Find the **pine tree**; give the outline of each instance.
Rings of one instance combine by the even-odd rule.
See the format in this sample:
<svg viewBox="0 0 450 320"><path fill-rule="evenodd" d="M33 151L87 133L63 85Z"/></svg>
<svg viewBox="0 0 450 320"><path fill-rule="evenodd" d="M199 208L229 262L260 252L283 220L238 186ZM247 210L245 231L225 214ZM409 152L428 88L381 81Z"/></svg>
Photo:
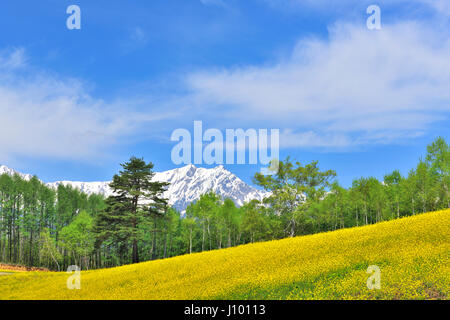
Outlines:
<svg viewBox="0 0 450 320"><path fill-rule="evenodd" d="M132 157L129 161L122 164L123 170L114 176L110 186L115 193L106 200L106 209L100 213L98 217L96 230L100 241L111 238L120 243L131 243L132 249L132 263L139 263L139 251L138 244L143 235L142 225L150 224L155 217L163 217L168 201L161 196L165 189L168 183L156 182L152 181L154 174L152 170L154 165L136 157Z"/></svg>

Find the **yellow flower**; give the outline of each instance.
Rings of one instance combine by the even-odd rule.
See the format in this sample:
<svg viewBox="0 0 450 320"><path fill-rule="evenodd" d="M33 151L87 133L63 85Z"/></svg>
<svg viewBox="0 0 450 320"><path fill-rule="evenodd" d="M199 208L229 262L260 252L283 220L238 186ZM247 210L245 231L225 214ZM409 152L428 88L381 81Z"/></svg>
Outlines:
<svg viewBox="0 0 450 320"><path fill-rule="evenodd" d="M450 210L443 210L368 226L268 242L243 245L238 247L194 254L108 269L81 272L81 290L67 290L67 272L29 272L0 276L0 299L448 299L450 279L449 259L450 255ZM367 289L368 276L367 269L371 264L380 267L380 289Z"/></svg>

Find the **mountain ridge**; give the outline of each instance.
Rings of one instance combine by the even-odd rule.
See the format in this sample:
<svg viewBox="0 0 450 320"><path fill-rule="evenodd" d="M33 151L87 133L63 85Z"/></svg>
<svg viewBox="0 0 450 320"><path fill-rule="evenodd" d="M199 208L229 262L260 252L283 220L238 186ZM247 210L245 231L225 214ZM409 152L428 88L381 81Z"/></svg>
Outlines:
<svg viewBox="0 0 450 320"><path fill-rule="evenodd" d="M244 203L255 199L260 201L269 195L267 191L259 190L247 184L234 174L227 170L221 165L211 169L203 168L191 164L182 167L160 172L155 172L153 181L169 182L170 184L163 196L168 199L169 204L181 212L184 212L189 203L193 202L199 199L201 195L209 191L213 191L223 198L229 198L233 200L237 206L242 206ZM66 186L70 185L89 195L94 193L103 195L107 197L113 193L109 186L110 181L99 181L87 182L62 180L44 184L55 189L61 184ZM31 179L33 176L29 174L24 174L1 164L0 169L0 174L6 173L10 175L18 174L27 180Z"/></svg>

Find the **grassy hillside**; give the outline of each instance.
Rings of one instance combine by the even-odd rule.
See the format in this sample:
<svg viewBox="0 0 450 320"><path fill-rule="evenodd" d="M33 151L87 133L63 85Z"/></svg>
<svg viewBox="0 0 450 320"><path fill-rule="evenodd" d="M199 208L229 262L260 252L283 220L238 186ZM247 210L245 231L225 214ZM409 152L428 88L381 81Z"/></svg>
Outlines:
<svg viewBox="0 0 450 320"><path fill-rule="evenodd" d="M81 290L68 290L66 284L68 273L36 272L19 273L0 277L0 299L368 299L448 299L450 291L450 210L443 210L374 225L282 240L240 246L233 248L189 255L109 269L81 272ZM381 290L369 290L365 284L369 276L366 272L369 265L377 265L381 270Z"/></svg>

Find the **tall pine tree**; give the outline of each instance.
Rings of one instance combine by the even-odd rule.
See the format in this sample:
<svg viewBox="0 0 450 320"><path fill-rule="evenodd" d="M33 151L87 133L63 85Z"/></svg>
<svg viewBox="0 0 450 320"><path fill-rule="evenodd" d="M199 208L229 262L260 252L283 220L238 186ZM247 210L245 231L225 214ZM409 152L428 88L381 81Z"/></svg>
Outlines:
<svg viewBox="0 0 450 320"><path fill-rule="evenodd" d="M168 183L151 181L154 175L152 162L146 163L143 159L132 157L129 161L122 164L123 170L114 176L110 186L115 193L106 200L107 208L99 214L97 222L97 231L100 241L110 239L122 244L131 244L132 248L132 263L139 263L139 252L138 243L143 237L141 225L149 224L154 217L162 217L167 207L167 200L161 197Z"/></svg>

